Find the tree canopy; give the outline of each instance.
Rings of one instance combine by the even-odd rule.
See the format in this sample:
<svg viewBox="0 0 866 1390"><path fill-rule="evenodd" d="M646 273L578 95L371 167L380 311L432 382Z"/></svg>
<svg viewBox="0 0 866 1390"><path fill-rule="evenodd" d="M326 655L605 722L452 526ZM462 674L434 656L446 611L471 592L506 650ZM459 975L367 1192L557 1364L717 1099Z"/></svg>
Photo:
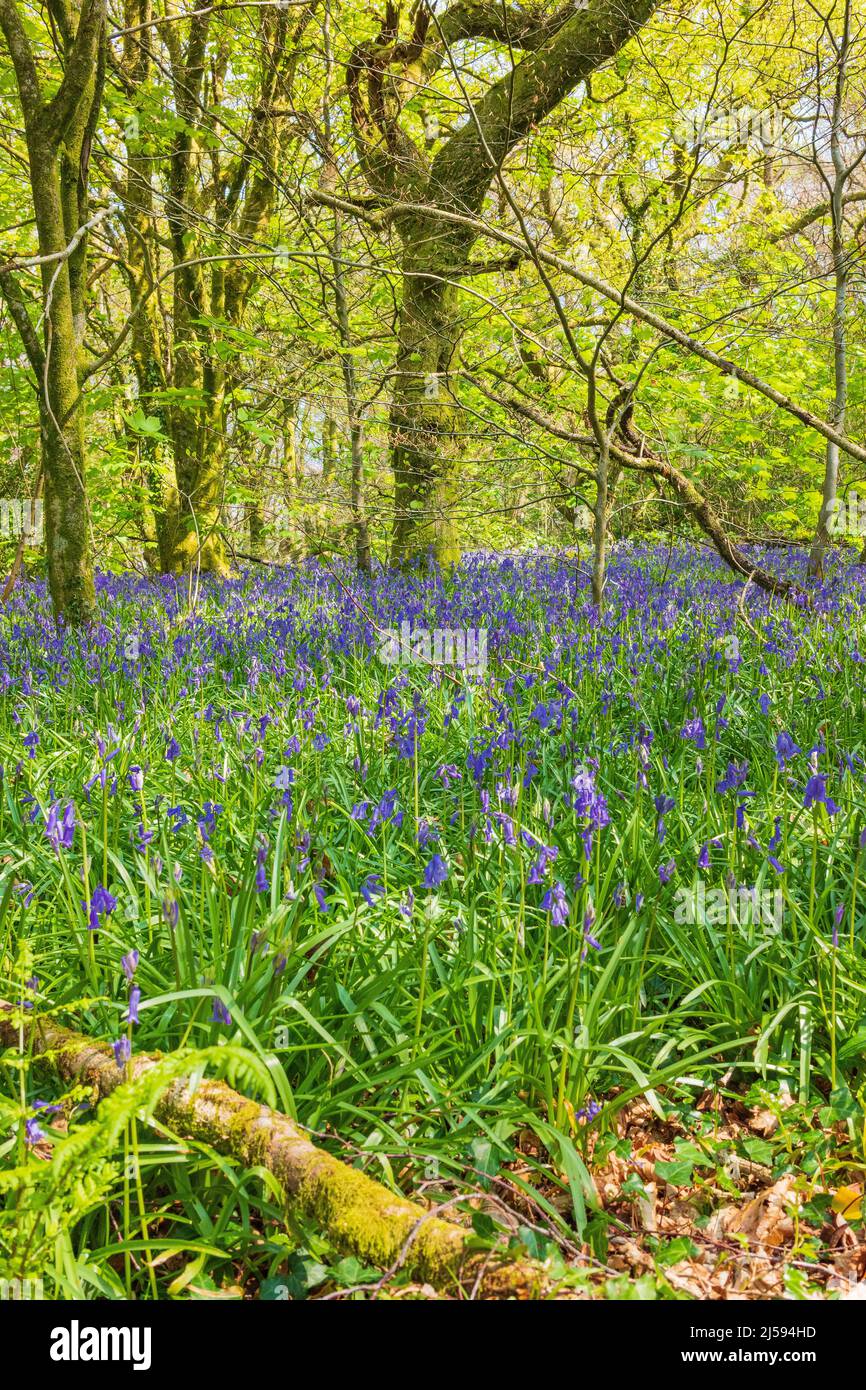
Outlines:
<svg viewBox="0 0 866 1390"><path fill-rule="evenodd" d="M430 550L447 563L467 547L546 541L593 544L600 599L607 537L699 530L740 571L745 540L814 538L815 573L863 467L863 250L866 223L864 23L847 4L625 0L523 5L484 0L367 9L336 0L174 6L151 0L34 5L2 0L2 203L0 457L4 493L43 518L55 607L74 620L89 613L93 562L176 573L312 554L415 562ZM40 563L30 532L17 562Z"/></svg>

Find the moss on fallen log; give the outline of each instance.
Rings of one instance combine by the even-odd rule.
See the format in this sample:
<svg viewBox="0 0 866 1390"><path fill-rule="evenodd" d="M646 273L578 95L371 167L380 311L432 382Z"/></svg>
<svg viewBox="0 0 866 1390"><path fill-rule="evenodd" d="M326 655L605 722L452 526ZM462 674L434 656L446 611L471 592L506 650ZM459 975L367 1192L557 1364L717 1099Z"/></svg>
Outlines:
<svg viewBox="0 0 866 1390"><path fill-rule="evenodd" d="M550 1285L543 1266L537 1262L470 1248L470 1229L439 1217L319 1148L297 1124L285 1115L245 1097L220 1080L204 1079L193 1085L185 1079L168 1083L153 1106L153 1117L180 1136L203 1142L249 1166L262 1165L277 1178L293 1211L313 1221L341 1249L384 1271L401 1268L440 1291L492 1299L544 1297ZM48 1020L24 1017L24 1046L68 1083L91 1086L96 1101L110 1095L127 1077L117 1066L110 1047ZM19 1045L20 1012L3 1003L0 1007L0 1042L13 1048ZM159 1064L160 1055L139 1054L130 1061L133 1079Z"/></svg>

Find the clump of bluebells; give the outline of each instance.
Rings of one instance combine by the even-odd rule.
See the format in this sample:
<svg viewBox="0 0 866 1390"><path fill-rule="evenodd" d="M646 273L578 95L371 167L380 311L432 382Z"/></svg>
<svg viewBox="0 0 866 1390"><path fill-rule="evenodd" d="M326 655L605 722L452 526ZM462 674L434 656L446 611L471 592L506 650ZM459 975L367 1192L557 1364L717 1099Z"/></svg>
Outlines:
<svg viewBox="0 0 866 1390"><path fill-rule="evenodd" d="M78 1022L110 1042L121 1070L139 1050L236 1041L277 1057L285 1105L314 1127L345 1128L364 1141L381 1123L444 1138L431 1097L442 1096L482 1134L499 1106L515 1126L544 1120L579 1140L605 1122L605 1094L667 1064L669 1040L682 1032L677 1074L710 1077L718 1057L760 1036L781 1075L800 1083L798 1004L811 1015L810 1064L837 1085L862 991L866 852L862 622L866 572L838 560L806 601L776 602L751 586L742 623L730 574L704 550L636 545L614 551L602 617L574 560L556 555L472 556L448 576L432 568L361 576L342 563L253 570L225 580L204 579L196 599L176 580L100 576L97 623L80 634L54 626L43 584L20 585L0 618L0 841L12 936L32 953L41 984L28 1009L84 1002ZM486 668L384 663L378 659L380 632L408 628L488 631ZM781 893L782 924L741 909L748 896ZM756 557L792 579L804 579L803 556L776 553Z"/></svg>

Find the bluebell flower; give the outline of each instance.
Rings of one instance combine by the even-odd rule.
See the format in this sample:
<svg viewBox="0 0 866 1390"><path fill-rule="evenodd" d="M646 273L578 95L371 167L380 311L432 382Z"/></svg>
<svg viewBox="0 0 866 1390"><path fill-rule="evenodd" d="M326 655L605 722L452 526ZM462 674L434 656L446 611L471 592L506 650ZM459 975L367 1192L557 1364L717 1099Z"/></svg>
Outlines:
<svg viewBox="0 0 866 1390"><path fill-rule="evenodd" d="M692 741L697 749L702 750L706 749L706 741L704 724L702 719L696 716L692 719L687 721L682 728L680 737L685 740Z"/></svg>
<svg viewBox="0 0 866 1390"><path fill-rule="evenodd" d="M62 848L68 850L73 848L75 827L76 823L74 808L71 802L67 804L61 817L59 809L59 805L56 801L50 808L46 822L46 835L56 853Z"/></svg>
<svg viewBox="0 0 866 1390"><path fill-rule="evenodd" d="M569 914L569 908L564 887L561 881L557 881L545 894L542 900L541 905L544 910L550 913L551 921L554 926L562 926L567 922Z"/></svg>
<svg viewBox="0 0 866 1390"><path fill-rule="evenodd" d="M141 988L134 984L130 991L127 1011L124 1017L124 1021L134 1024L139 1024L140 1020L139 1015L139 1009L141 997Z"/></svg>
<svg viewBox="0 0 866 1390"><path fill-rule="evenodd" d="M527 881L531 884L538 884L543 882L548 868L556 859L558 855L558 847L539 845L538 855L530 870Z"/></svg>
<svg viewBox="0 0 866 1390"><path fill-rule="evenodd" d="M314 894L319 908L322 912L326 912L330 910L326 897L324 888L319 884L315 884L313 888Z"/></svg>
<svg viewBox="0 0 866 1390"><path fill-rule="evenodd" d="M595 921L595 913L591 904L584 915L583 934L584 940L586 944L596 950L600 951L601 947L597 938L593 935L591 930ZM584 957L586 953L586 947L584 947Z"/></svg>
<svg viewBox="0 0 866 1390"><path fill-rule="evenodd" d="M268 891L269 887L265 870L265 864L267 856L267 849L261 846L257 851L255 879L255 885L256 891L260 893Z"/></svg>
<svg viewBox="0 0 866 1390"><path fill-rule="evenodd" d="M131 837L136 850L143 853L145 849L152 841L154 837L154 832L146 828L143 822L139 822L137 829L133 831Z"/></svg>
<svg viewBox="0 0 866 1390"><path fill-rule="evenodd" d="M140 955L138 949L134 948L121 957L121 966L126 979L131 982L133 979L139 963Z"/></svg>
<svg viewBox="0 0 866 1390"><path fill-rule="evenodd" d="M213 996L211 1022L223 1025L230 1025L232 1021L230 1012L226 1006L219 997Z"/></svg>
<svg viewBox="0 0 866 1390"><path fill-rule="evenodd" d="M675 802L673 798L663 795L659 795L654 798L655 807L658 817L656 832L659 843L664 842L666 831L664 817L675 806Z"/></svg>
<svg viewBox="0 0 866 1390"><path fill-rule="evenodd" d="M372 834L379 826L394 818L398 794L396 789L390 789L385 792L375 808L368 825L368 831Z"/></svg>
<svg viewBox="0 0 866 1390"><path fill-rule="evenodd" d="M840 809L828 795L826 789L826 774L814 773L809 779L805 789L803 805L806 810L820 803L824 805L829 816L835 815Z"/></svg>
<svg viewBox="0 0 866 1390"><path fill-rule="evenodd" d="M749 762L744 762L741 766L729 761L725 775L716 785L716 792L722 794L730 790L735 790L742 786L748 776L749 768Z"/></svg>
<svg viewBox="0 0 866 1390"><path fill-rule="evenodd" d="M575 794L572 800L573 809L579 816L588 818L591 826L601 828L609 823L609 812L605 797L597 788L591 769L584 767L579 769L570 784Z"/></svg>
<svg viewBox="0 0 866 1390"><path fill-rule="evenodd" d="M426 888L432 889L444 882L448 877L448 868L443 859L438 853L434 853L424 870L423 881Z"/></svg>
<svg viewBox="0 0 866 1390"><path fill-rule="evenodd" d="M837 907L834 914L834 920L832 934L832 943L834 948L838 948L839 940L838 931L845 913L845 907L844 903L840 903Z"/></svg>
<svg viewBox="0 0 866 1390"><path fill-rule="evenodd" d="M586 1106L580 1109L576 1114L576 1120L582 1120L587 1124L592 1122L597 1116L601 1112L602 1106L590 1098L588 1098Z"/></svg>
<svg viewBox="0 0 866 1390"><path fill-rule="evenodd" d="M377 874L369 874L361 886L360 891L362 896L368 905L372 907L377 896L381 896L384 892L381 876Z"/></svg>
<svg viewBox="0 0 866 1390"><path fill-rule="evenodd" d="M108 915L117 907L117 898L99 884L92 893L89 906L89 917L88 926L90 930L98 930L103 916ZM86 899L80 903L87 910L88 906Z"/></svg>
<svg viewBox="0 0 866 1390"><path fill-rule="evenodd" d="M801 752L799 748L788 733L783 731L778 734L776 740L776 759L780 769L784 770L788 761Z"/></svg>
<svg viewBox="0 0 866 1390"><path fill-rule="evenodd" d="M423 818L418 822L417 837L417 843L420 848L426 848L428 844L439 839L439 833L436 827Z"/></svg>
<svg viewBox="0 0 866 1390"><path fill-rule="evenodd" d="M32 1146L47 1137L35 1118L30 1118L25 1121L25 1140L27 1144Z"/></svg>

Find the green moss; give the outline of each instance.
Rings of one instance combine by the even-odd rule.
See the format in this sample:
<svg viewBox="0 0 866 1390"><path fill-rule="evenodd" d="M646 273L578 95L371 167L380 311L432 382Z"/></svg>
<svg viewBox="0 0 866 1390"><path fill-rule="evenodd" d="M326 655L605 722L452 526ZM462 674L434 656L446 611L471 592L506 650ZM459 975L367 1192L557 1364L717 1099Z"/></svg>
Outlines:
<svg viewBox="0 0 866 1390"><path fill-rule="evenodd" d="M289 1204L316 1223L339 1247L386 1272L400 1262L411 1274L445 1291L472 1287L479 1276L486 1297L534 1298L544 1291L543 1269L530 1261L516 1261L466 1250L468 1230L434 1215L315 1146L286 1116L270 1111L218 1081L204 1081L192 1090L184 1079L167 1081L152 1069L157 1056L139 1055L135 1060L140 1074L151 1073L155 1117L182 1136L202 1140L250 1165L266 1165L282 1185ZM115 1065L109 1047L49 1022L41 1022L31 1035L34 1050L67 1079L91 1084L104 1098L124 1081ZM0 1014L0 1041L17 1046L17 1022L12 1011Z"/></svg>

